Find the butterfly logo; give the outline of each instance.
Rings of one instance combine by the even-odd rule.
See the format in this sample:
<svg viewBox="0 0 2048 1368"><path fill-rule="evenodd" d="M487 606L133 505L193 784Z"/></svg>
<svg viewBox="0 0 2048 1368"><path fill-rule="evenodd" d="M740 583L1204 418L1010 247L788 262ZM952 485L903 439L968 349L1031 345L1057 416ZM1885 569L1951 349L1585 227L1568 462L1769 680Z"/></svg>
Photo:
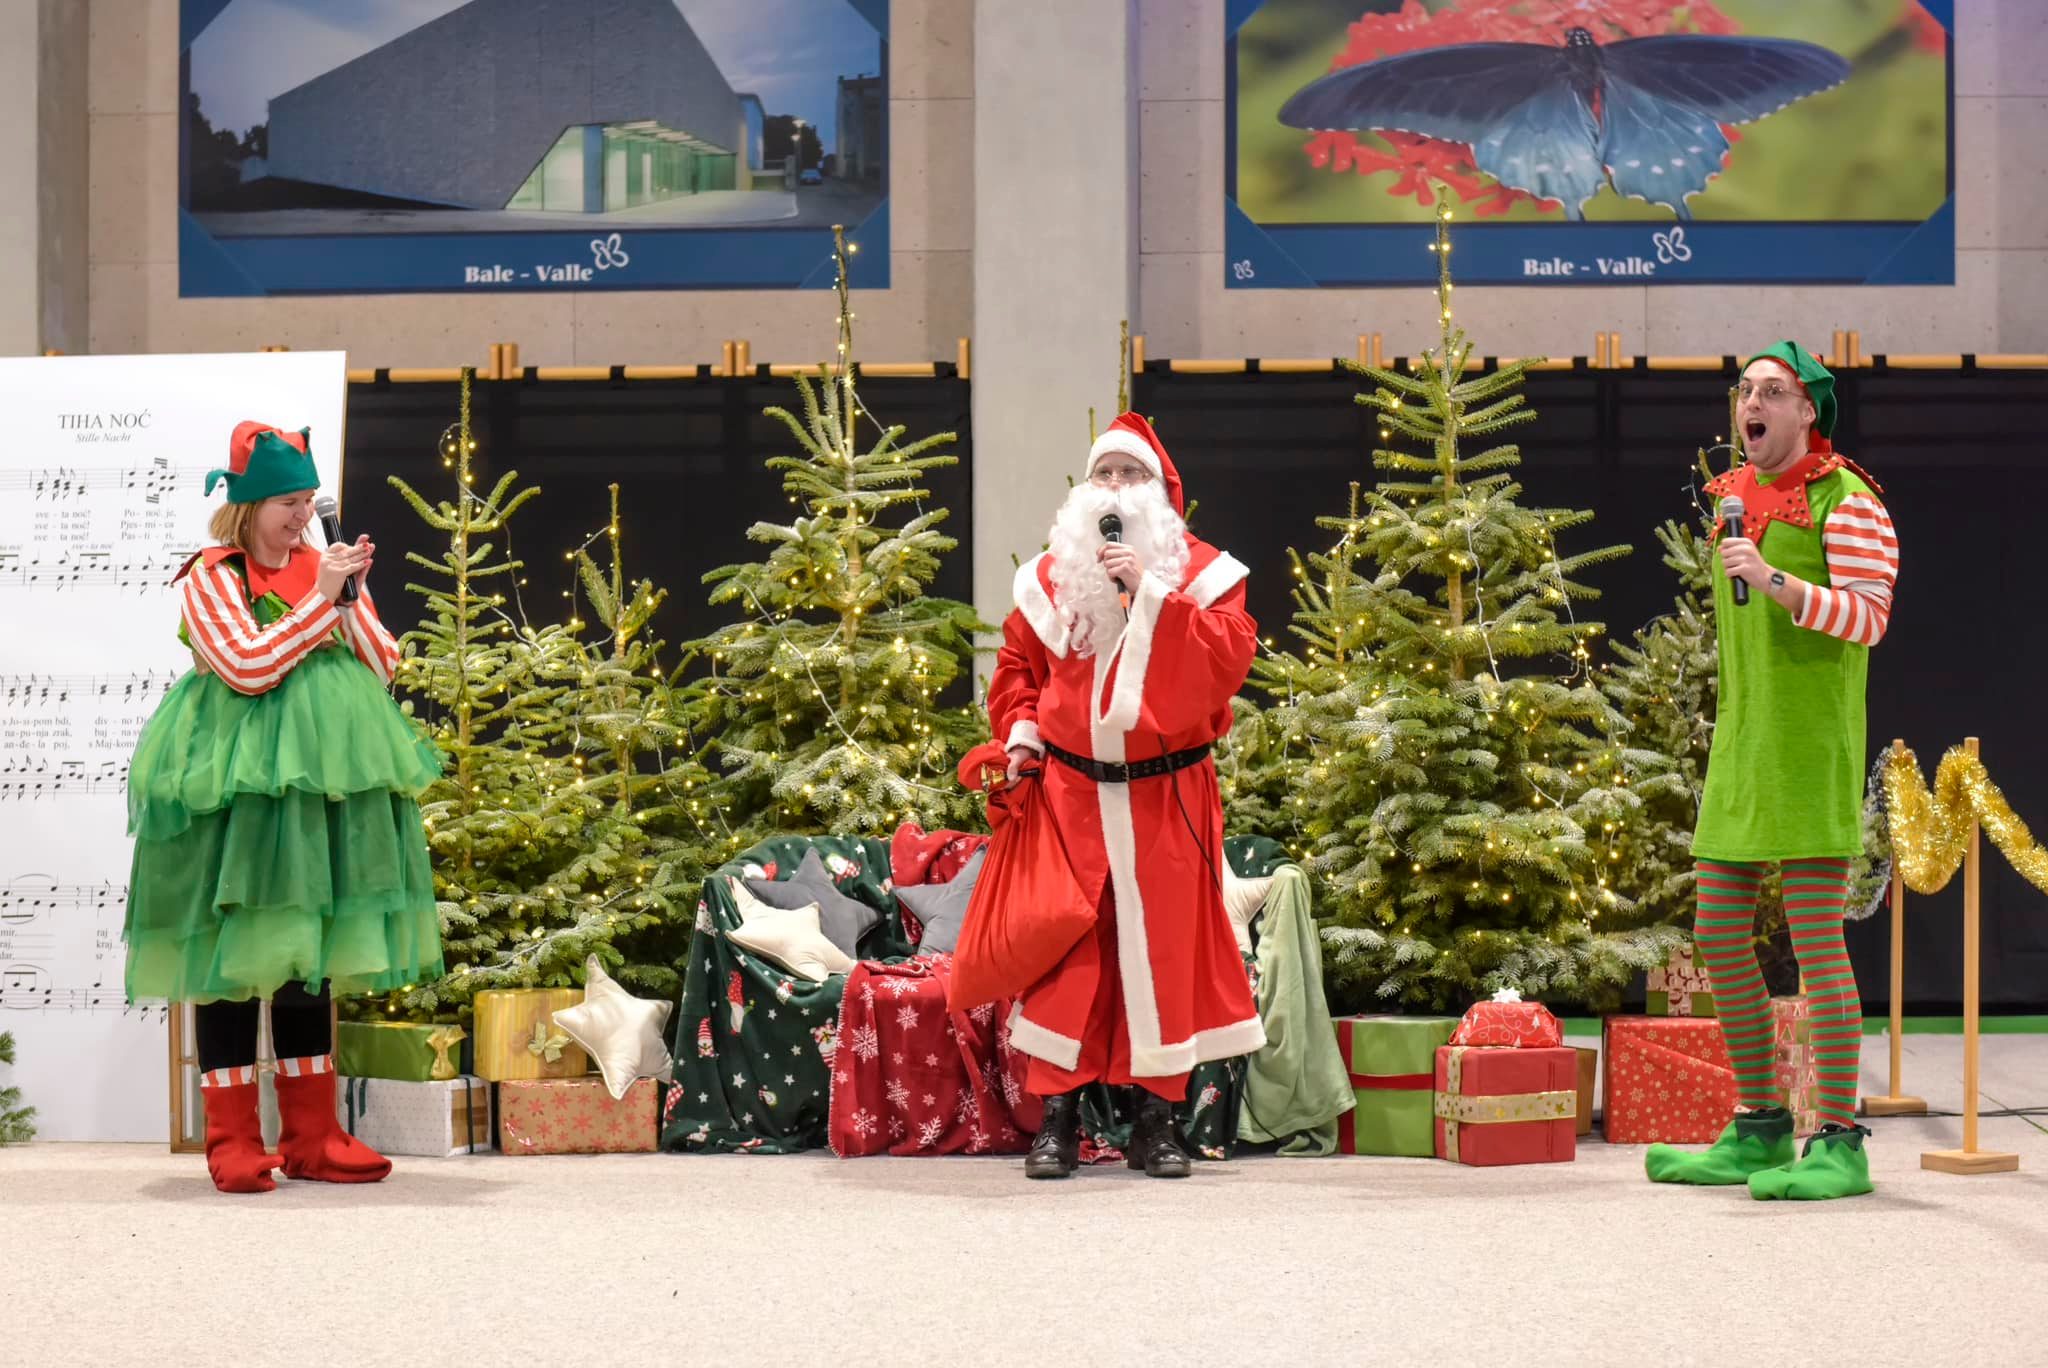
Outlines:
<svg viewBox="0 0 2048 1368"><path fill-rule="evenodd" d="M1567 219L1582 220L1584 205L1610 182L1617 193L1668 207L1681 219L1690 217L1685 203L1719 173L1730 146L1722 126L1752 122L1847 80L1849 61L1819 45L1785 39L1683 34L1632 38L1601 46L1585 28L1571 28L1563 45L1502 42L1463 43L1401 53L1342 69L1302 87L1281 108L1280 123L1308 130L1393 130L1470 145L1476 167L1505 185L1562 205Z"/></svg>
<svg viewBox="0 0 2048 1368"><path fill-rule="evenodd" d="M596 269L601 270L629 265L631 258L623 248L621 235L615 232L607 238L593 239L590 244Z"/></svg>
<svg viewBox="0 0 2048 1368"><path fill-rule="evenodd" d="M1654 232L1652 236L1658 262L1664 264L1688 262L1692 257L1692 250L1685 240L1683 225L1676 225L1668 232Z"/></svg>

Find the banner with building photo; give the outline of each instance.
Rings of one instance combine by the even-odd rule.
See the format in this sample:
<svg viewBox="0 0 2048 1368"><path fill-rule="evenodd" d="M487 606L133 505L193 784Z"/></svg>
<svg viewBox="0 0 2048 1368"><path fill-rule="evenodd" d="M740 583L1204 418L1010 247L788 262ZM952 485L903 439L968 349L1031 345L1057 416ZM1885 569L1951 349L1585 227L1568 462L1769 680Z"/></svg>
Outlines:
<svg viewBox="0 0 2048 1368"><path fill-rule="evenodd" d="M1434 281L1437 262L1427 249L1439 204L1454 208L1457 276L1464 284L1955 283L1952 38L1957 0L1226 0L1225 285L1232 288L1355 286Z"/></svg>
<svg viewBox="0 0 2048 1368"><path fill-rule="evenodd" d="M180 279L183 297L335 293L824 287L832 283L832 225L844 224L856 245L854 285L888 287L888 0L181 0Z"/></svg>

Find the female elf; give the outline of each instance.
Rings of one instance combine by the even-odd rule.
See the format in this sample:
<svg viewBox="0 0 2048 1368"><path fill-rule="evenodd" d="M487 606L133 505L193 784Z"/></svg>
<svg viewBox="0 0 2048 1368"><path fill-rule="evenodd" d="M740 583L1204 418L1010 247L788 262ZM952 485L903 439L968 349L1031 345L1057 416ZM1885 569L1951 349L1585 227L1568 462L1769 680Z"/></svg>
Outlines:
<svg viewBox="0 0 2048 1368"><path fill-rule="evenodd" d="M174 685L140 735L130 772L129 821L135 844L125 929L128 997L194 1002L209 1172L222 1192L271 1191L273 1168L299 1179L369 1183L387 1175L391 1163L337 1125L329 993L385 991L442 972L440 932L417 796L439 773L438 753L408 723L386 691L400 652L362 590L350 601L345 585L369 569L374 548L367 539L317 550L304 539L318 482L305 431L290 433L245 421L232 434L228 467L208 474L206 490L224 480L228 496L208 529L214 542L181 569L183 639L195 666ZM255 1075L258 1002L270 998L281 1128L277 1154L266 1153L260 1133Z"/></svg>

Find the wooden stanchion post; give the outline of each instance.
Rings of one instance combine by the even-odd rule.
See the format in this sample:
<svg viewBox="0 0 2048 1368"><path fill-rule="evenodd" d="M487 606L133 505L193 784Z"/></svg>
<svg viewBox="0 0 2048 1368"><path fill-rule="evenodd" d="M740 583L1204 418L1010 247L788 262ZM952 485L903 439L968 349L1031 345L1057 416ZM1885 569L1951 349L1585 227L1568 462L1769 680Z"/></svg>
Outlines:
<svg viewBox="0 0 2048 1368"><path fill-rule="evenodd" d="M1895 865L1890 888L1891 912L1889 1050L1888 1093L1882 1097L1868 1096L1863 1099L1863 1113L1872 1116L1914 1115L1926 1113L1927 1105L1923 1098L1902 1093L1902 1055L1905 885L1902 875ZM1904 750L1903 739L1893 741L1894 754Z"/></svg>
<svg viewBox="0 0 2048 1368"><path fill-rule="evenodd" d="M971 378L971 340L965 336L957 339L956 354L956 369L957 377L964 380Z"/></svg>
<svg viewBox="0 0 2048 1368"><path fill-rule="evenodd" d="M733 344L734 350L734 375L739 376L752 376L755 368L751 358L750 341L738 338Z"/></svg>
<svg viewBox="0 0 2048 1368"><path fill-rule="evenodd" d="M1922 1168L1958 1174L1975 1174L2018 1170L2020 1160L2016 1153L1980 1151L1977 1147L1978 1131L1980 1024L1981 886L1981 828L1974 815L1964 863L1964 946L1963 950L1964 1074L1963 1144L1961 1149L1923 1152ZM1979 755L1980 739L1972 737L1965 739L1965 749L1974 759Z"/></svg>
<svg viewBox="0 0 2048 1368"><path fill-rule="evenodd" d="M723 377L730 378L736 374L735 351L735 343L731 340L727 340L722 343L721 360L719 364L718 374Z"/></svg>

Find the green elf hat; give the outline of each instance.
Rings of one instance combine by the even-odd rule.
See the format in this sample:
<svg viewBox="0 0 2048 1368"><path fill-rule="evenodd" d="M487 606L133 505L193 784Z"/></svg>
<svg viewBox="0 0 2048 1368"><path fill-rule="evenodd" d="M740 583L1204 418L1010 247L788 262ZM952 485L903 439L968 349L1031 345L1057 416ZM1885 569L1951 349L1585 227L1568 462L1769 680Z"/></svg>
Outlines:
<svg viewBox="0 0 2048 1368"><path fill-rule="evenodd" d="M252 504L276 496L318 488L319 478L309 451L309 428L292 434L260 423L245 421L236 427L231 437L228 467L209 472L204 488L210 494L217 482L226 480L229 503Z"/></svg>
<svg viewBox="0 0 2048 1368"><path fill-rule="evenodd" d="M1835 377L1820 361L1794 341L1785 340L1765 349L1745 363L1744 370L1757 359L1773 359L1791 371L1814 406L1816 413L1815 429L1823 438L1831 438L1837 417L1837 405L1834 393Z"/></svg>

